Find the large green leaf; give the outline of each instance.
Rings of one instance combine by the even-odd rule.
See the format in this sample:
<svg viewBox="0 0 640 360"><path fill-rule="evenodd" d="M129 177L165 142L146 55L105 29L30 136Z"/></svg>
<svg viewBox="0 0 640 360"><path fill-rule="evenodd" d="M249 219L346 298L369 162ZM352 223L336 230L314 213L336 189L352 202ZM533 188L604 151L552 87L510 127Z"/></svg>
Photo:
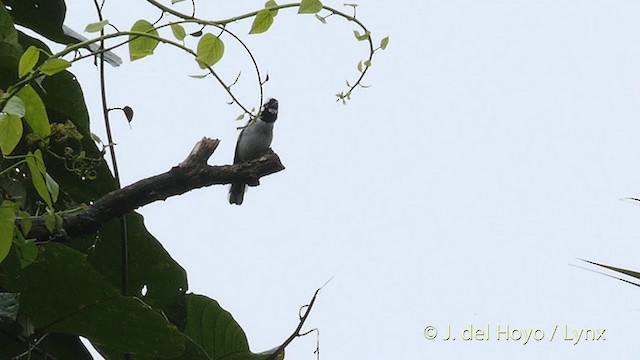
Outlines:
<svg viewBox="0 0 640 360"><path fill-rule="evenodd" d="M63 28L62 28L66 12L66 6L64 0L4 0L5 4L11 7L10 13L16 23L33 30L51 40L63 44L74 43L76 40L64 34Z"/></svg>
<svg viewBox="0 0 640 360"><path fill-rule="evenodd" d="M41 248L38 260L5 281L6 286L12 291L21 293L21 303L22 309L36 328L48 331L83 336L98 345L116 352L129 352L158 357L176 357L184 351L183 335L158 312L136 298L120 296L118 289L92 267L85 255L66 246L54 243L50 243Z"/></svg>
<svg viewBox="0 0 640 360"><path fill-rule="evenodd" d="M127 227L129 263L129 294L143 298L145 302L156 308L162 309L169 317L174 318L175 308L181 301L188 287L185 271L169 254L162 246L145 228L142 215L132 212L126 216ZM116 219L107 223L99 230L97 241L95 236L86 238L84 242L85 246L89 246L89 241L96 244L88 250L89 259L96 269L107 276L113 284L120 284L121 269L121 236L120 220ZM143 297L143 287L146 291Z"/></svg>
<svg viewBox="0 0 640 360"><path fill-rule="evenodd" d="M186 296L187 324L184 332L207 352L211 358L218 359L236 353L244 353L249 352L249 347L245 333L229 312L221 308L217 301L201 295L190 294Z"/></svg>
<svg viewBox="0 0 640 360"><path fill-rule="evenodd" d="M93 360L93 358L77 336L70 335L66 334L50 333L45 336L42 334L35 334L39 339L37 347L33 347L33 344L17 336L12 336L10 332L18 333L18 327L17 326L0 333L0 359L19 359L42 360L60 359L87 360ZM17 356L24 354L21 358Z"/></svg>
<svg viewBox="0 0 640 360"><path fill-rule="evenodd" d="M187 341L187 350L194 359L207 359L203 353L211 359L242 360L263 360L269 357L271 353L254 354L250 351L245 333L230 313L222 308L216 301L205 296L193 294L188 294L185 298L187 320L184 333L194 344L190 345ZM281 354L277 359L283 359Z"/></svg>
<svg viewBox="0 0 640 360"><path fill-rule="evenodd" d="M22 53L22 49L18 42L17 33L10 15L0 1L0 87L5 89L14 83L18 80L17 71L19 60Z"/></svg>

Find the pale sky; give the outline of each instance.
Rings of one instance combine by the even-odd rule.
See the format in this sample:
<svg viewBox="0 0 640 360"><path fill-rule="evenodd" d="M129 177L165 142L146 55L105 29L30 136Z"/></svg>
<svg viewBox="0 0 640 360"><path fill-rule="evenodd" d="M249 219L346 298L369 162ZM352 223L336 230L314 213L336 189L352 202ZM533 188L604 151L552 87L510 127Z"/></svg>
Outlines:
<svg viewBox="0 0 640 360"><path fill-rule="evenodd" d="M333 277L321 293L306 328L320 328L321 359L519 358L633 359L639 317L636 288L570 265L581 265L577 257L638 270L637 229L640 207L619 199L640 195L640 168L637 164L640 132L640 3L625 1L424 1L362 2L357 17L368 25L377 40L390 35L390 47L377 55L366 83L372 87L357 91L347 107L335 102L334 94L357 75L356 63L367 55L365 44L355 41L352 24L332 16L325 26L312 17L281 11L269 33L249 36L250 20L229 27L245 39L269 78L265 94L281 101L273 145L287 170L263 179L260 187L250 189L241 208L227 204L227 187L209 187L142 208L148 228L188 272L190 291L210 296L231 312L246 332L253 352L275 348L295 329L299 307L307 303L317 288ZM182 160L203 135L223 140L210 164L230 164L235 144L238 109L224 104L228 99L213 80L193 80L186 75L201 73L192 58L162 44L155 56L108 70L110 106L130 106L136 111L132 129L114 116L114 127L123 185L165 171ZM216 67L230 82L241 69L244 74L236 92L251 106L259 106L251 66L241 48L228 40L226 55ZM124 30L140 17L155 21L158 14L148 5L108 0L104 16ZM82 83L93 118L93 131L103 137L95 67L88 61L72 68ZM260 0L241 6L221 1L216 4L199 3L199 17L216 19L264 5ZM92 4L68 3L67 25L79 31L94 20ZM287 351L288 359L314 359L315 336L296 340ZM496 340L497 330L506 328L543 331L543 340ZM575 342L565 338L565 325L571 338L575 329L604 329L605 340ZM488 341L463 341L459 335L467 327L490 328ZM431 325L439 329L436 340L424 339L424 328ZM442 340L449 325L457 341ZM343 2L325 3L340 8Z"/></svg>

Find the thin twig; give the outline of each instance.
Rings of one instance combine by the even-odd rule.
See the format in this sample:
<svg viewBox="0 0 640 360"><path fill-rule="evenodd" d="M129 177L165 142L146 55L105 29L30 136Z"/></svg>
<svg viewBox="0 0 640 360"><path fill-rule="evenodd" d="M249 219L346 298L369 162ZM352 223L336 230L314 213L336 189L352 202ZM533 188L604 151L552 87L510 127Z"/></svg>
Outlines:
<svg viewBox="0 0 640 360"><path fill-rule="evenodd" d="M299 316L300 320L296 328L292 334L271 354L265 360L275 360L279 354L283 352L286 347L296 338L309 334L313 330L301 333L303 327L307 319L310 314L319 293L332 279L331 278L321 287L316 290L309 304L303 305L300 309L301 313L304 309L304 314ZM316 350L319 355L319 344Z"/></svg>

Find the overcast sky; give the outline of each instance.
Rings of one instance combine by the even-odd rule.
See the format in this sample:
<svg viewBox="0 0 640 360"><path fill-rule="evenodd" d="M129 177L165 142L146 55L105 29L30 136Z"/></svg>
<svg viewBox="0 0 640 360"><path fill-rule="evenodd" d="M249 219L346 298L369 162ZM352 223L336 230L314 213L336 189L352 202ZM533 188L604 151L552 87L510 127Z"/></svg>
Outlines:
<svg viewBox="0 0 640 360"><path fill-rule="evenodd" d="M367 55L365 43L355 41L352 24L332 16L325 26L312 17L282 10L268 34L249 36L250 20L229 27L248 41L263 71L271 75L264 91L281 102L273 145L287 170L263 179L260 187L250 189L241 208L227 204L227 187L209 187L142 208L149 229L188 272L190 291L217 299L237 319L246 332L253 352L264 351L281 343L295 329L299 307L308 302L316 289L334 277L321 293L306 327L320 329L321 359L519 358L616 359L633 358L640 318L637 288L573 266L582 264L577 257L638 270L640 207L619 199L640 195L639 137L640 133L640 3L628 1L432 1L362 2L357 17L368 25L375 39L390 35L390 47L377 55L366 82L371 88L357 91L347 107L335 102L335 94L357 76L356 63ZM123 185L165 171L182 160L203 135L223 140L210 164L230 164L235 144L238 109L224 103L229 99L213 80L194 80L186 75L201 73L191 58L162 44L153 57L108 70L110 106L133 106L136 115L131 129L114 115L114 127ZM251 66L241 48L227 37L226 55L216 68L231 82L239 70L243 72L237 93L249 106L259 106ZM159 14L146 4L109 0L104 15L123 30L129 28L138 17L154 21ZM103 137L95 67L89 61L72 67L82 82L93 117L93 131ZM199 17L217 19L262 6L263 1L199 3ZM67 25L79 31L95 20L91 3L68 2ZM311 336L295 341L286 352L289 359L314 359L315 337ZM571 338L575 329L605 330L603 341L565 340L565 325ZM533 331L543 340L495 339L505 327ZM489 329L489 340L462 341L461 332L468 327ZM438 329L436 340L424 339L427 325ZM456 341L443 341L449 325ZM341 9L342 1L325 3ZM178 7L188 13L188 1Z"/></svg>

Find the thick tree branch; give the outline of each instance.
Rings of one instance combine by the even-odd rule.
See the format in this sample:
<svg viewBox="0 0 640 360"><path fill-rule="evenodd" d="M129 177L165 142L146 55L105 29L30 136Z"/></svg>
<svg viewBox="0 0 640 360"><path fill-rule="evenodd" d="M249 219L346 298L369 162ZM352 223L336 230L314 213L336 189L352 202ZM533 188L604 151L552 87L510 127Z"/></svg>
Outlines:
<svg viewBox="0 0 640 360"><path fill-rule="evenodd" d="M143 206L159 200L164 200L172 196L180 195L198 188L235 182L243 182L251 186L258 186L260 178L280 171L284 169L278 156L270 149L259 158L247 163L234 165L214 166L207 165L207 161L219 144L219 140L204 138L198 142L185 160L167 172L141 180L120 189L112 191L96 201L85 209L63 215L63 233L52 236L46 228L43 219L33 219L33 227L28 237L43 241L54 239L56 241L66 241L74 237L93 234L106 222Z"/></svg>

